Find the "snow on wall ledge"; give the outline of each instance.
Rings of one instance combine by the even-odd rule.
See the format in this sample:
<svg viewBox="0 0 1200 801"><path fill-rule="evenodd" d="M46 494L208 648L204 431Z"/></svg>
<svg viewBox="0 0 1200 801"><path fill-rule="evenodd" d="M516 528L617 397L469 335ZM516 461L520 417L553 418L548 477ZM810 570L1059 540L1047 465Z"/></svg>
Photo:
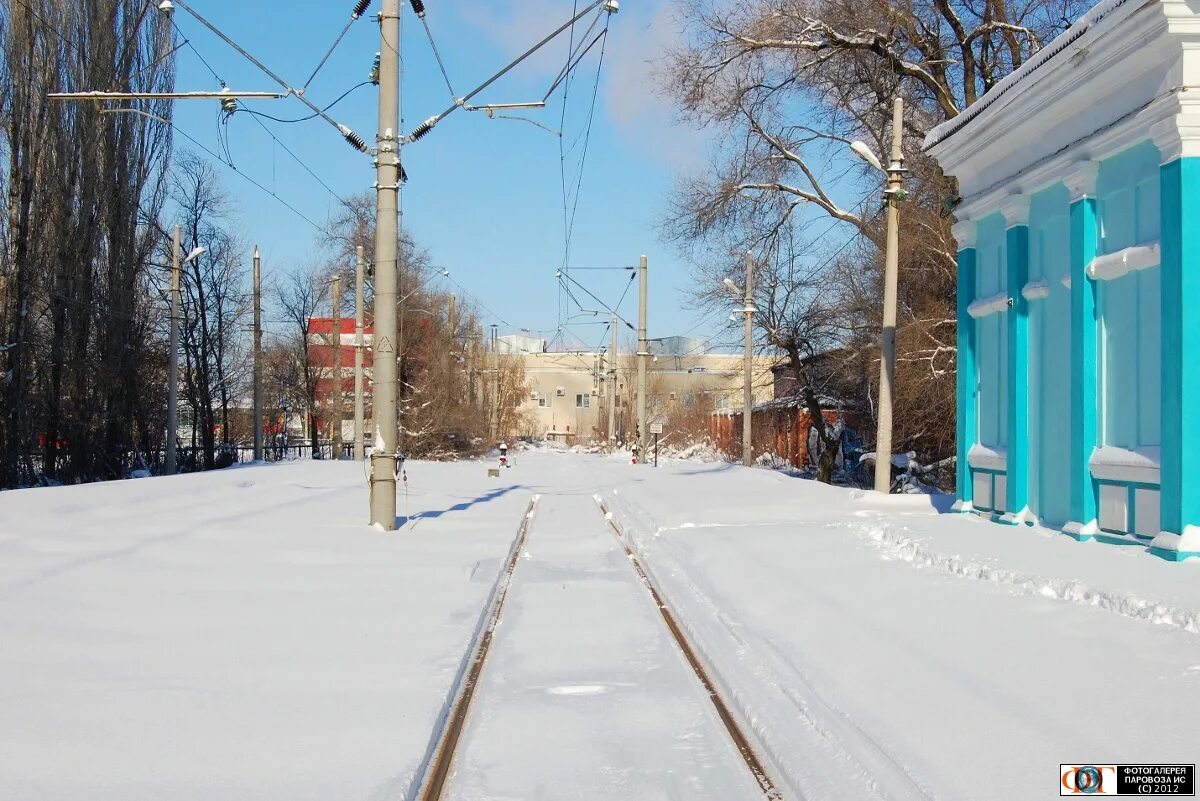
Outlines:
<svg viewBox="0 0 1200 801"><path fill-rule="evenodd" d="M1032 301L1047 298L1050 294L1050 285L1043 280L1029 281L1021 290L1023 297L1028 301Z"/></svg>
<svg viewBox="0 0 1200 801"><path fill-rule="evenodd" d="M1133 271L1142 270L1157 266L1161 260L1159 243L1155 242L1129 247L1094 258L1087 268L1087 275L1095 280L1114 280L1122 277Z"/></svg>
<svg viewBox="0 0 1200 801"><path fill-rule="evenodd" d="M1007 459L1006 448L991 448L978 443L972 446L967 455L968 465L973 468L1006 471Z"/></svg>
<svg viewBox="0 0 1200 801"><path fill-rule="evenodd" d="M977 319L995 313L1006 310L1009 305L1009 298L1006 292L1000 293L973 301L968 307L967 312L971 317Z"/></svg>
<svg viewBox="0 0 1200 801"><path fill-rule="evenodd" d="M1095 479L1126 482L1140 482L1156 484L1160 483L1160 447L1144 447L1131 450L1113 446L1099 446L1094 449L1089 460L1089 469Z"/></svg>

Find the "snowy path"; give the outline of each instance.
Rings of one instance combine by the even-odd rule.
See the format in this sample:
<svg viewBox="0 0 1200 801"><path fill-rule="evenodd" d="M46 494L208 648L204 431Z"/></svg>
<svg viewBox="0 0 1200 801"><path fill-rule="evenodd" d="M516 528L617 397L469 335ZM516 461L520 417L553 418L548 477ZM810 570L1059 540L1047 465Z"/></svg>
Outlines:
<svg viewBox="0 0 1200 801"><path fill-rule="evenodd" d="M678 651L655 606L591 498L585 494L549 494L540 498L524 553L514 573L512 585L444 798L465 801L477 799L595 799L651 801L658 799L757 799L763 797L722 727L704 691Z"/></svg>
<svg viewBox="0 0 1200 801"><path fill-rule="evenodd" d="M787 801L992 801L1056 797L1059 762L1197 762L1200 719L1200 565L1173 565L1129 550L1077 543L1043 530L1001 527L935 511L930 504L825 487L760 469L664 461L659 469L578 454L520 453L515 469L489 480L483 463L410 464L407 525L388 535L365 527L366 487L358 463L298 463L121 483L0 493L0 801L408 800L422 774L532 495L542 495L464 731L447 799L758 799L762 795L592 497L599 493Z"/></svg>
<svg viewBox="0 0 1200 801"><path fill-rule="evenodd" d="M3 801L119 799L123 801L401 799L417 768L531 494L513 484L487 480L480 466L423 465L410 483L414 524L392 536L365 527L366 492L361 465L307 462L141 481L0 493L0 797Z"/></svg>

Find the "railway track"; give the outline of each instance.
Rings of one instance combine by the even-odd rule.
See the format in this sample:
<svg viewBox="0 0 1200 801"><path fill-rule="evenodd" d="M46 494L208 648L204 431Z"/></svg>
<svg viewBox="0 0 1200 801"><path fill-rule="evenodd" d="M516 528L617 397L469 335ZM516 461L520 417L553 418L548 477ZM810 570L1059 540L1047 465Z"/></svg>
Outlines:
<svg viewBox="0 0 1200 801"><path fill-rule="evenodd" d="M421 801L439 801L450 796L451 780L463 735L473 704L479 700L477 693L490 650L497 640L495 636L514 577L519 559L532 528L536 527L536 513L539 500L536 496L528 508L492 595L485 621L464 659L460 682L451 706L430 741L436 743L410 798ZM767 770L686 636L683 629L667 607L660 592L628 544L626 538L598 497L599 511L608 529L613 533L634 571L638 582L646 589L675 645L711 703L724 731L766 800L782 801L783 795Z"/></svg>

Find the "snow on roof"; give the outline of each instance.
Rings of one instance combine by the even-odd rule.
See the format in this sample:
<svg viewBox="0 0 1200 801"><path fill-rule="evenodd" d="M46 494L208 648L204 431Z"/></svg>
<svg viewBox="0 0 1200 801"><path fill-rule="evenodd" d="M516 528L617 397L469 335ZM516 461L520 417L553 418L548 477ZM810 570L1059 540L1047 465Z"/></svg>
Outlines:
<svg viewBox="0 0 1200 801"><path fill-rule="evenodd" d="M948 138L963 127L1046 63L1067 48L1090 30L1099 30L1103 28L1102 21L1111 16L1114 11L1131 2L1131 0L1101 0L1060 35L1032 56L1019 68L1008 75L995 85L979 99L960 114L931 129L923 142L922 149L927 150Z"/></svg>

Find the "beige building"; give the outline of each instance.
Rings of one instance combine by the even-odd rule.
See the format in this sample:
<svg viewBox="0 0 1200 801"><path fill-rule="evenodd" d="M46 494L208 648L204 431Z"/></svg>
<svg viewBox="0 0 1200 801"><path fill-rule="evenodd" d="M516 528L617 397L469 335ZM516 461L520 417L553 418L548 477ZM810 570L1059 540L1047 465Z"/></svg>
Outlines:
<svg viewBox="0 0 1200 801"><path fill-rule="evenodd" d="M529 352L521 354L529 394L521 409L528 423L525 434L573 442L602 441L608 436L609 394L615 392L614 433L618 441L633 436L636 404L636 357L622 354L613 366L602 352ZM666 431L693 412L706 417L713 410L741 407L744 380L742 355L711 354L677 355L660 354L647 358L647 413L650 418L661 417ZM753 360L752 385L756 402L773 397L771 366L778 360L760 355Z"/></svg>

